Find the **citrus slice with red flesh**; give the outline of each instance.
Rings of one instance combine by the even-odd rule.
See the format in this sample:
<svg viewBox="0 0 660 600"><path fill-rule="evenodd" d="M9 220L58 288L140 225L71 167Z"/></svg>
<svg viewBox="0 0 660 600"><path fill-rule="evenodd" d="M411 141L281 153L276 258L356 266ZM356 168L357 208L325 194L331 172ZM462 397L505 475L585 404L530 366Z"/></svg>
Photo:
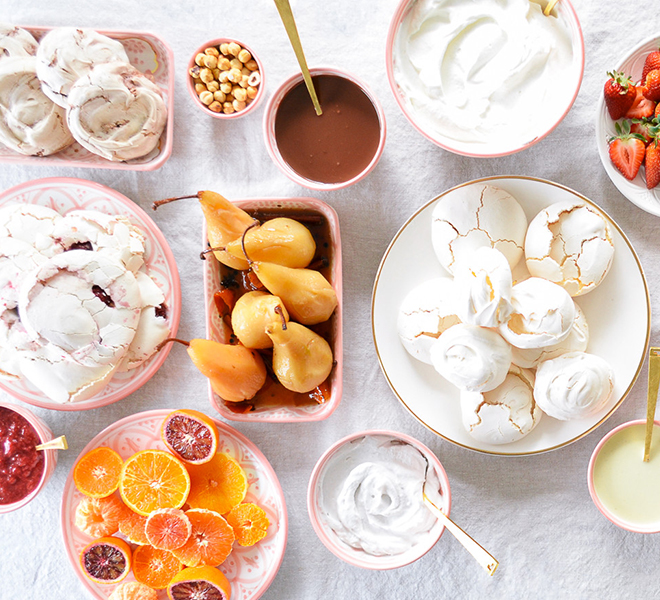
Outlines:
<svg viewBox="0 0 660 600"><path fill-rule="evenodd" d="M104 584L112 584L123 580L130 572L132 561L131 549L124 540L114 537L101 537L88 545L80 552L80 562L84 575L93 582Z"/></svg>
<svg viewBox="0 0 660 600"><path fill-rule="evenodd" d="M171 413L165 418L161 427L161 437L168 449L184 462L192 464L202 464L211 460L217 451L218 441L218 433L217 428L211 418L198 411L187 409L180 409Z"/></svg>
<svg viewBox="0 0 660 600"><path fill-rule="evenodd" d="M188 470L190 475L191 485L188 501L191 507L208 509L224 515L245 499L248 487L248 483L246 475L238 462L229 455L222 453L217 453L210 462L200 465L190 465Z"/></svg>
<svg viewBox="0 0 660 600"><path fill-rule="evenodd" d="M186 501L190 487L190 478L184 464L169 452L149 449L138 452L132 456L125 462L121 473L119 489L122 498L128 507L139 514L147 516L155 510L163 508L181 508Z"/></svg>
<svg viewBox="0 0 660 600"><path fill-rule="evenodd" d="M163 550L172 550L181 547L188 539L192 531L192 526L189 519L183 510L166 508L154 511L147 517L145 527L145 533L149 544L155 548Z"/></svg>
<svg viewBox="0 0 660 600"><path fill-rule="evenodd" d="M265 537L270 523L264 510L255 504L251 503L241 503L233 508L225 517L227 521L233 529L237 542L242 546L252 546Z"/></svg>
<svg viewBox="0 0 660 600"><path fill-rule="evenodd" d="M182 566L180 561L168 551L155 548L149 545L144 545L137 548L133 554L133 574L138 582L145 584L154 589L165 589L168 585L173 577L181 570Z"/></svg>
<svg viewBox="0 0 660 600"><path fill-rule="evenodd" d="M100 447L92 450L85 454L76 464L73 471L73 480L77 489L86 496L97 498L107 497L117 490L119 483L123 462L119 454L110 448Z"/></svg>
<svg viewBox="0 0 660 600"><path fill-rule="evenodd" d="M192 532L186 543L179 548L172 550L173 554L185 565L189 567L206 566L216 566L224 562L231 552L235 536L232 528L222 516L214 511L203 509L191 509L185 513L190 520L192 527Z"/></svg>
<svg viewBox="0 0 660 600"><path fill-rule="evenodd" d="M231 590L230 583L222 572L213 567L205 566L184 569L174 576L167 589L169 600L231 600Z"/></svg>

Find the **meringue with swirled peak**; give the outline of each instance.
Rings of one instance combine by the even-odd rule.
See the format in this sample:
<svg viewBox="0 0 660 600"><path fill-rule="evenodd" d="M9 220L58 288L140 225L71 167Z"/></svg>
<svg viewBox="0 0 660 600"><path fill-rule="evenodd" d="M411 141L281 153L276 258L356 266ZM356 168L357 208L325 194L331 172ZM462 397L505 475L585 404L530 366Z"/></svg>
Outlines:
<svg viewBox="0 0 660 600"><path fill-rule="evenodd" d="M37 51L37 74L42 83L43 92L54 102L65 109L68 105L68 96L74 83L99 64L117 61L128 63L129 59L123 46L120 42L90 29L67 27L60 27L51 30L41 39Z"/></svg>
<svg viewBox="0 0 660 600"><path fill-rule="evenodd" d="M500 326L499 330L503 337L511 344L519 348L537 348L549 346L556 344L568 337L575 318L575 303L565 289L558 285L542 278L532 277L512 286L512 312L508 320Z"/></svg>
<svg viewBox="0 0 660 600"><path fill-rule="evenodd" d="M11 58L31 56L35 55L38 47L38 43L31 33L24 29L16 26L0 23L0 60Z"/></svg>
<svg viewBox="0 0 660 600"><path fill-rule="evenodd" d="M440 335L431 348L430 353L432 363L436 371L461 390L485 392L494 389L505 380L511 364L511 348L497 331L472 325L462 323L453 326Z"/></svg>
<svg viewBox="0 0 660 600"><path fill-rule="evenodd" d="M525 241L525 252L527 268L532 275L550 280L565 288L571 296L578 296L592 291L603 281L612 264L615 248L610 226L602 215L595 209L578 200L567 200L552 204L539 212L530 222Z"/></svg>
<svg viewBox="0 0 660 600"><path fill-rule="evenodd" d="M511 305L512 277L510 265L502 253L494 248L486 247L481 247L472 254L470 258L455 269L455 281L457 292L457 311L462 322L485 327L497 327L509 317L512 309Z"/></svg>
<svg viewBox="0 0 660 600"><path fill-rule="evenodd" d="M112 62L98 65L74 84L68 96L67 122L75 139L89 151L113 161L126 161L147 155L157 146L166 123L167 109L160 90L150 79L129 64L118 62Z"/></svg>
<svg viewBox="0 0 660 600"><path fill-rule="evenodd" d="M450 327L459 323L460 319L456 316L455 299L455 285L453 280L447 277L439 277L422 283L411 290L404 299L398 312L397 326L400 339L404 347L411 356L427 364L431 364L430 351L431 347L441 334Z"/></svg>
<svg viewBox="0 0 660 600"><path fill-rule="evenodd" d="M602 357L582 352L572 352L541 362L537 367L534 397L539 406L546 414L559 420L568 420L585 418L593 415L605 407L612 394L614 385L614 373L612 368Z"/></svg>
<svg viewBox="0 0 660 600"><path fill-rule="evenodd" d="M59 213L49 207L36 204L16 203L0 207L0 237L18 239L32 246L47 258L61 252L61 247L53 238L53 230L62 217Z"/></svg>
<svg viewBox="0 0 660 600"><path fill-rule="evenodd" d="M583 310L575 303L575 319L568 336L560 342L543 348L531 348L523 349L512 346L512 362L518 366L527 369L535 368L540 362L554 358L566 353L578 351L583 352L587 349L589 340L589 327Z"/></svg>
<svg viewBox="0 0 660 600"><path fill-rule="evenodd" d="M29 57L12 58L0 61L0 141L9 148L24 155L35 156L44 156L56 153L73 143L73 138L67 126L65 112L62 108L53 103L44 93L36 73L36 58Z"/></svg>
<svg viewBox="0 0 660 600"><path fill-rule="evenodd" d="M468 185L459 187L445 194L437 201L432 214L432 243L436 256L444 268L455 275L456 267L461 261L468 260L477 249L484 246L498 249L505 257L513 269L522 256L525 234L527 227L527 218L521 206L513 196L503 189L488 185Z"/></svg>
<svg viewBox="0 0 660 600"><path fill-rule="evenodd" d="M534 375L532 371L512 365L503 383L493 390L481 393L477 392L461 391L460 402L463 425L472 437L482 442L495 445L515 442L523 438L537 426L543 414L533 397Z"/></svg>

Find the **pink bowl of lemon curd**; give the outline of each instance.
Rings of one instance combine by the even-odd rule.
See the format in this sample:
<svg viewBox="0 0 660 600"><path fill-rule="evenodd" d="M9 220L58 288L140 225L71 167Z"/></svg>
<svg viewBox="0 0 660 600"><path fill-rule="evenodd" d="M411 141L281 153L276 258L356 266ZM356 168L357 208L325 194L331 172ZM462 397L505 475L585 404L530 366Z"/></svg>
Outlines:
<svg viewBox="0 0 660 600"><path fill-rule="evenodd" d="M624 423L609 432L597 445L589 462L587 479L591 498L600 512L614 524L629 531L640 533L660 533L660 421L654 421L653 432L648 463L643 461L646 421L641 419Z"/></svg>
<svg viewBox="0 0 660 600"><path fill-rule="evenodd" d="M569 0L562 0L545 16L546 1L517 0L444 3L440 0L401 0L391 21L386 44L386 70L391 89L403 114L422 135L444 149L464 156L491 157L507 155L526 149L544 138L562 121L572 106L581 85L585 59L583 34L575 11Z"/></svg>
<svg viewBox="0 0 660 600"><path fill-rule="evenodd" d="M295 182L310 189L325 191L344 188L360 181L376 166L384 149L386 134L385 116L379 101L365 83L347 72L332 66L309 69L322 111L321 117L316 114L301 73L291 76L276 90L266 106L263 124L265 144L271 158L282 172Z"/></svg>

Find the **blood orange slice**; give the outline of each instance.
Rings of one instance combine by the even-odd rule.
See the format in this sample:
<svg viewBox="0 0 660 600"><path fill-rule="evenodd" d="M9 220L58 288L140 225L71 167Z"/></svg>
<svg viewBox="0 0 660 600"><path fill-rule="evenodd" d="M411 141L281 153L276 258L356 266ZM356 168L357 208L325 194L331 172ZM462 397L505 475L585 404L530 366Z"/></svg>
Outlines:
<svg viewBox="0 0 660 600"><path fill-rule="evenodd" d="M198 411L187 409L180 409L171 413L165 418L161 427L161 436L168 449L186 463L195 464L202 464L211 460L217 451L218 441L218 431L211 418Z"/></svg>
<svg viewBox="0 0 660 600"><path fill-rule="evenodd" d="M170 600L194 600L198 599L211 600L230 600L231 592L230 583L222 572L213 567L203 566L204 567L185 568L172 578L167 590L168 596Z"/></svg>
<svg viewBox="0 0 660 600"><path fill-rule="evenodd" d="M128 574L131 568L131 550L127 543L120 538L112 537L102 537L89 544L80 553L80 563L85 576L96 583L107 584L116 583L124 579Z"/></svg>
<svg viewBox="0 0 660 600"><path fill-rule="evenodd" d="M185 565L189 567L204 566L216 566L222 563L231 552L235 536L232 528L221 515L213 511L202 509L191 509L185 513L190 520L192 527L192 532L187 542L179 548L172 550L173 554Z"/></svg>
<svg viewBox="0 0 660 600"><path fill-rule="evenodd" d="M140 546L133 552L133 574L138 582L145 584L154 589L163 589L167 587L171 580L182 568L181 562L168 551L155 548L149 545Z"/></svg>
<svg viewBox="0 0 660 600"><path fill-rule="evenodd" d="M73 478L76 488L82 493L90 497L98 498L107 497L116 491L119 484L123 461L117 452L108 447L98 447L85 454L76 464L73 471Z"/></svg>
<svg viewBox="0 0 660 600"><path fill-rule="evenodd" d="M187 541L191 534L192 530L192 525L187 515L182 510L165 508L154 511L147 518L145 526L145 533L149 544L155 548L165 550L172 550L180 547Z"/></svg>

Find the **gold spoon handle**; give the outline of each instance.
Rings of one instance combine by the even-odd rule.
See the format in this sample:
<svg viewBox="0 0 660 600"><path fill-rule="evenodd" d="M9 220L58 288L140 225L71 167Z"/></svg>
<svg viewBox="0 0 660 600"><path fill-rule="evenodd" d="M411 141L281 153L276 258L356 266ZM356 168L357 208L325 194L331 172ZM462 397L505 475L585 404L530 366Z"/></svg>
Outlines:
<svg viewBox="0 0 660 600"><path fill-rule="evenodd" d="M549 1L544 10L543 9L543 13L545 16L549 16L554 7L558 1L559 0L549 0Z"/></svg>
<svg viewBox="0 0 660 600"><path fill-rule="evenodd" d="M67 438L63 435L41 444L36 446L36 450L60 449L64 450L68 449Z"/></svg>
<svg viewBox="0 0 660 600"><path fill-rule="evenodd" d="M647 409L644 454L643 462L649 462L650 450L658 392L660 384L660 347L650 347L649 352L648 383L647 400Z"/></svg>
<svg viewBox="0 0 660 600"><path fill-rule="evenodd" d="M492 577L499 565L499 562L486 550L446 515L424 494L424 501L428 507L433 513L464 547Z"/></svg>
<svg viewBox="0 0 660 600"><path fill-rule="evenodd" d="M292 11L288 0L274 0L274 1L284 25L302 72L304 80L311 98L317 115L320 116L322 111L313 83L307 64Z"/></svg>

